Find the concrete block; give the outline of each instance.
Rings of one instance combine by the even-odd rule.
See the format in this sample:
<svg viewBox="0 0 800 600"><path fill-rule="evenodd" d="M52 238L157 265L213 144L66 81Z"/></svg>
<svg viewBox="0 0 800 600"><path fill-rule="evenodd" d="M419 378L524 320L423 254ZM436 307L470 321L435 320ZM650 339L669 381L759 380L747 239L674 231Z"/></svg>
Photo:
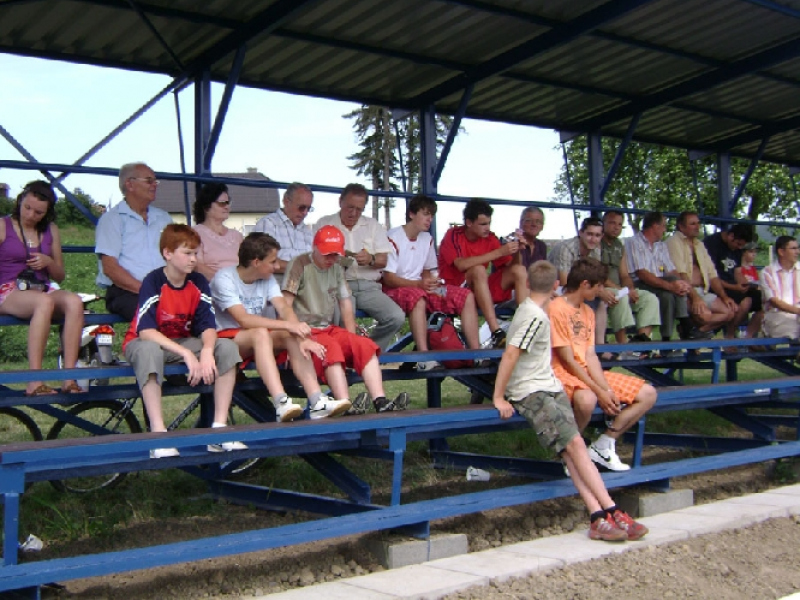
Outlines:
<svg viewBox="0 0 800 600"><path fill-rule="evenodd" d="M365 576L348 579L347 585L361 588L407 600L435 599L476 585L486 585L491 582L488 577L477 576L458 572L432 568L427 565L414 565L404 568L375 573Z"/></svg>
<svg viewBox="0 0 800 600"><path fill-rule="evenodd" d="M427 540L380 540L370 543L370 550L387 569L394 569L439 559L447 558L468 553L468 537L464 534L437 534L432 536Z"/></svg>
<svg viewBox="0 0 800 600"><path fill-rule="evenodd" d="M662 530L672 530L685 531L690 537L723 531L737 526L736 521L726 516L717 516L706 514L690 514L684 511L690 511L698 507L695 507L672 513L666 513L640 519L638 520L648 527L651 533ZM645 540L649 538L649 533Z"/></svg>
<svg viewBox="0 0 800 600"><path fill-rule="evenodd" d="M562 535L538 539L506 546L504 549L515 553L561 560L568 564L590 560L611 554L628 551L633 548L633 544L621 543L607 543L589 539L586 530Z"/></svg>
<svg viewBox="0 0 800 600"><path fill-rule="evenodd" d="M497 548L455 557L437 560L426 564L427 567L443 569L480 576L489 577L492 581L501 582L513 578L525 577L535 573L558 567L563 566L563 561L555 559L528 555L511 552L503 548Z"/></svg>
<svg viewBox="0 0 800 600"><path fill-rule="evenodd" d="M781 493L773 493L770 491L766 492L728 499L733 504L759 505L763 506L782 507L787 509L788 513L792 516L800 514L800 495Z"/></svg>
<svg viewBox="0 0 800 600"><path fill-rule="evenodd" d="M394 594L386 594L353 586L347 583L349 580L320 584L252 598L251 600L397 600L398 596Z"/></svg>
<svg viewBox="0 0 800 600"><path fill-rule="evenodd" d="M620 495L617 500L617 505L634 518L641 518L694 506L693 489L680 489L665 492L647 493L643 494L626 492Z"/></svg>
<svg viewBox="0 0 800 600"><path fill-rule="evenodd" d="M769 490L769 493L773 493L782 494L792 495L800 497L800 484L795 484L793 485L785 486Z"/></svg>
<svg viewBox="0 0 800 600"><path fill-rule="evenodd" d="M677 518L681 518L685 515L702 516L710 516L727 519L730 523L729 528L744 527L772 518L789 516L789 509L785 506L779 506L759 504L744 504L732 501L736 499L726 499L715 503L696 506L671 513Z"/></svg>

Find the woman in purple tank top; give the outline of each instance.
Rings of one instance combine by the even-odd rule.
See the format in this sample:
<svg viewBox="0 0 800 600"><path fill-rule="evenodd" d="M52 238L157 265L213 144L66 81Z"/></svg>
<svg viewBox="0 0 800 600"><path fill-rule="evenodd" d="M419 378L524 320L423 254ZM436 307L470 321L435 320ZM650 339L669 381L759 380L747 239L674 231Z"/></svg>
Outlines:
<svg viewBox="0 0 800 600"><path fill-rule="evenodd" d="M82 301L78 295L60 289L55 282L61 283L65 277L59 230L54 222L56 196L50 185L43 181L35 181L27 184L18 198L13 214L0 220L0 313L31 321L28 332L28 357L30 370L42 370L45 348L53 316L64 317L63 338L65 365L72 368L76 365L84 319ZM26 395L33 396L56 394L55 390L41 381L32 381L27 384ZM64 380L62 387L62 393L83 393L75 380ZM17 282L23 272L28 283L20 286Z"/></svg>

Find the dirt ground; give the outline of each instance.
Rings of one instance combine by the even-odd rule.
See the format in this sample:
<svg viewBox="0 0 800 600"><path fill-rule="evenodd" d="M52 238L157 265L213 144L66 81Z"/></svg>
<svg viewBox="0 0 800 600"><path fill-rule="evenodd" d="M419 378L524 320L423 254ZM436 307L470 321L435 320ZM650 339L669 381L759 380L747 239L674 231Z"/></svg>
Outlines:
<svg viewBox="0 0 800 600"><path fill-rule="evenodd" d="M663 598L777 598L800 589L800 519L777 519L764 524L651 549L645 549L451 596L449 600L487 598L612 598L620 600L657 594ZM65 589L46 591L44 598L153 600L157 599L246 598L384 570L367 548L370 540L382 535L374 534L154 569L65 582ZM431 524L434 532L463 532L469 536L471 552L588 527L586 514L577 496L449 519ZM94 539L54 548L46 548L38 558L148 545L293 522L297 516L258 513L245 508L231 507L229 519L223 523L202 519L188 519L132 526L106 547L98 548ZM764 490L782 484L773 478L771 463L675 479L673 488L693 488L696 504ZM502 477L491 479L494 485L502 484Z"/></svg>

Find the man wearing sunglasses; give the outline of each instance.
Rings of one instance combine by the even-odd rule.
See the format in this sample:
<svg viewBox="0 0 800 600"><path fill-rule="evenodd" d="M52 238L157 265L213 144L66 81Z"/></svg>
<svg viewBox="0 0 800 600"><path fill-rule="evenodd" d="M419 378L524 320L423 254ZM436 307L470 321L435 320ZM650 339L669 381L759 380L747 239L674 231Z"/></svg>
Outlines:
<svg viewBox="0 0 800 600"><path fill-rule="evenodd" d="M106 306L109 311L131 321L137 309L139 288L146 274L165 265L159 246L162 230L173 221L167 212L151 205L155 200L159 182L153 170L144 163L127 163L120 168L119 185L125 200L118 203L101 216L96 227L96 245L95 252L98 256L98 275L96 281L99 286L105 289Z"/></svg>
<svg viewBox="0 0 800 600"><path fill-rule="evenodd" d="M275 273L284 273L288 263L297 256L310 252L312 248L313 235L310 227L304 223L305 218L314 210L313 203L313 194L310 188L302 183L294 182L289 185L283 197L283 207L277 211L263 217L256 223L254 231L266 233L276 239L280 245L278 253L278 267Z"/></svg>

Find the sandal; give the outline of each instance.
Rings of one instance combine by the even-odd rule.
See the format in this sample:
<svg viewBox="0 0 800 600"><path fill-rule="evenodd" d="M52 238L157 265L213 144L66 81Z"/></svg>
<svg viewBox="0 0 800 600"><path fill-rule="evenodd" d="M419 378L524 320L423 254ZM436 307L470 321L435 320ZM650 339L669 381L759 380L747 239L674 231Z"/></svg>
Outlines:
<svg viewBox="0 0 800 600"><path fill-rule="evenodd" d="M41 384L31 392L26 391L25 394L26 396L31 397L51 395L57 394L56 390L50 387L45 384Z"/></svg>
<svg viewBox="0 0 800 600"><path fill-rule="evenodd" d="M64 394L86 393L87 390L80 387L77 383L73 381L67 385L62 387L60 391Z"/></svg>

